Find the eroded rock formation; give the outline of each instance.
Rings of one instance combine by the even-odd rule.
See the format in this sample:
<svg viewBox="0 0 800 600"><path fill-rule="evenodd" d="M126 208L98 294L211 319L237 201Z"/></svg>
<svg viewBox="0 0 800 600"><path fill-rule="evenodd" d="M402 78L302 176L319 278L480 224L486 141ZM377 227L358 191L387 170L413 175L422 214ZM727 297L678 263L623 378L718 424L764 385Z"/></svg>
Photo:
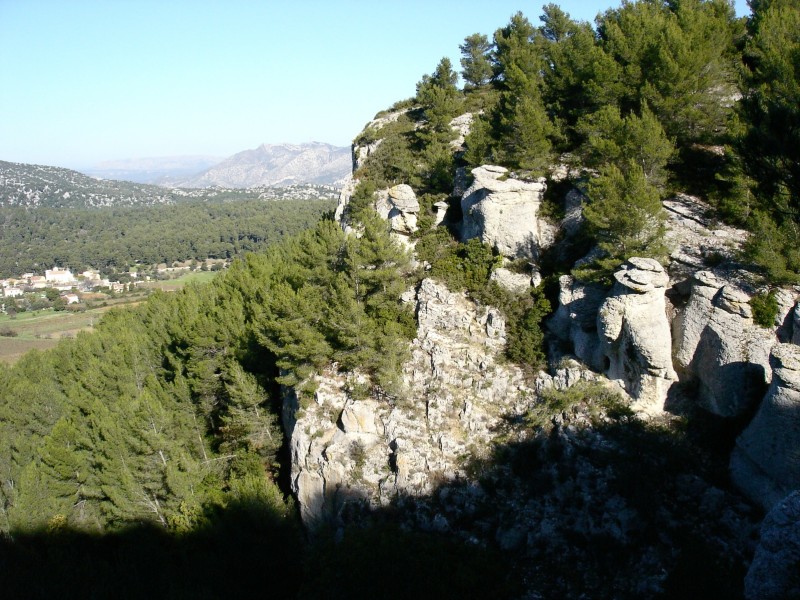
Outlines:
<svg viewBox="0 0 800 600"><path fill-rule="evenodd" d="M754 418L738 439L731 460L731 475L737 486L766 508L770 508L793 490L800 489L800 419L800 347L793 344L779 344L774 347L769 358L772 371L772 382Z"/></svg>
<svg viewBox="0 0 800 600"><path fill-rule="evenodd" d="M665 291L669 278L661 265L655 259L641 258L630 258L614 275L616 283L597 313L598 329L604 363L604 372L610 379L618 381L631 397L636 400L635 407L648 412L661 412L669 387L678 379L672 367L670 329L666 314Z"/></svg>
<svg viewBox="0 0 800 600"><path fill-rule="evenodd" d="M553 242L553 228L544 223L539 215L539 209L546 186L543 178L533 182L526 182L508 177L508 171L503 167L485 165L472 170L474 180L471 186L465 191L461 201L463 216L461 236L464 241L477 237L494 247L504 256L537 258L541 249Z"/></svg>
<svg viewBox="0 0 800 600"><path fill-rule="evenodd" d="M760 540L744 583L746 600L782 600L800 598L800 491L796 491L785 498L768 513L761 526Z"/></svg>
<svg viewBox="0 0 800 600"><path fill-rule="evenodd" d="M412 357L403 370L404 391L393 398L358 397L359 380L357 375L336 373L335 368L315 376L317 388L313 399L302 405L290 390L285 405L284 424L290 439L292 471L291 479L304 522L311 524L338 519L350 506L385 506L399 495L418 496L431 493L439 483L463 477L466 460L489 452L495 429L506 416L522 414L534 396L519 368L499 361L505 342L505 322L497 309L477 306L460 293L455 293L427 278L409 300L415 302L419 329L411 347Z"/></svg>
<svg viewBox="0 0 800 600"><path fill-rule="evenodd" d="M748 295L731 282L720 278L710 271L698 271L691 279L691 293L687 304L679 313L673 323L674 342L676 366L682 374L682 379L695 381L699 384L698 401L703 408L722 417L735 417L745 414L756 405L770 380L769 353L776 340L774 331L757 326L753 321Z"/></svg>
<svg viewBox="0 0 800 600"><path fill-rule="evenodd" d="M375 203L376 210L381 217L389 221L393 232L407 235L417 231L417 217L420 210L420 205L412 188L404 183L378 193Z"/></svg>

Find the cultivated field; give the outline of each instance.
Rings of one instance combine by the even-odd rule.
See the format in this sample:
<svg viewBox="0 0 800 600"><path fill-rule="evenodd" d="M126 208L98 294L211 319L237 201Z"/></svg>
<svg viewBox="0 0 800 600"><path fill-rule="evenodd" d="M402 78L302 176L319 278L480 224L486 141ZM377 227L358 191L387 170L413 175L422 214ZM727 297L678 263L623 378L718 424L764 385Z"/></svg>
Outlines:
<svg viewBox="0 0 800 600"><path fill-rule="evenodd" d="M15 337L0 336L0 361L11 365L31 349L45 350L53 347L62 339L74 337L79 331L89 330L100 321L104 313L114 307L133 307L146 299L146 293L142 292L104 300L105 306L88 309L82 312L72 311L54 311L50 309L32 312L19 313L13 317L0 314L0 332L9 329L17 333ZM150 289L161 289L165 291L176 291L189 282L200 283L209 282L216 274L212 272L198 272L186 274L174 280L150 282L144 287Z"/></svg>

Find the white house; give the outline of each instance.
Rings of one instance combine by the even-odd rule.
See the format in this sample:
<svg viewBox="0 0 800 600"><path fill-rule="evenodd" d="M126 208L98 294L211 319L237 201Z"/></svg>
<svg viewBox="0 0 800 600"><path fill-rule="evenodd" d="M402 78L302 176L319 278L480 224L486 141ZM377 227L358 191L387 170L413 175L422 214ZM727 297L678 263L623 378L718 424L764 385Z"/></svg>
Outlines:
<svg viewBox="0 0 800 600"><path fill-rule="evenodd" d="M24 295L24 290L22 288L14 286L4 287L4 297L15 297Z"/></svg>
<svg viewBox="0 0 800 600"><path fill-rule="evenodd" d="M75 280L73 275L69 269L62 269L58 267L55 267L51 270L45 270L45 278L48 284L57 285L66 285L74 283Z"/></svg>

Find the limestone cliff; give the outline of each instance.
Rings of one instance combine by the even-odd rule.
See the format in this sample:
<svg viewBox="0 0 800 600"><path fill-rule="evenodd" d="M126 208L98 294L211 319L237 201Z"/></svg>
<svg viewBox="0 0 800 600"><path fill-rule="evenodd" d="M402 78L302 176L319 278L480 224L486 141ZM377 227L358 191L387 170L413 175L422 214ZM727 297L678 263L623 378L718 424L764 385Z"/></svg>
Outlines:
<svg viewBox="0 0 800 600"><path fill-rule="evenodd" d="M486 165L472 170L474 181L461 198L462 217L461 236L464 241L477 237L497 249L499 253L509 257L537 258L542 250L553 242L553 231L538 215L546 185L543 178L533 182L525 182L508 177L508 170L502 167Z"/></svg>
<svg viewBox="0 0 800 600"><path fill-rule="evenodd" d="M771 508L789 493L800 488L800 447L798 443L800 436L800 347L793 344L780 344L773 348L769 358L772 372L772 383L754 418L739 438L731 460L732 476L737 485L767 508Z"/></svg>
<svg viewBox="0 0 800 600"><path fill-rule="evenodd" d="M386 506L399 496L420 496L432 493L440 483L464 477L467 460L488 453L497 428L507 419L523 414L533 396L520 369L500 360L505 341L505 323L497 309L475 305L462 294L452 292L428 278L406 298L414 304L418 320L417 336L412 343L412 358L403 369L403 390L397 397L383 398L359 396L359 375L335 373L335 368L315 376L317 387L313 401L301 406L291 391L285 407L285 421L290 437L292 464L292 486L299 502L304 522L339 521L349 505Z"/></svg>
<svg viewBox="0 0 800 600"><path fill-rule="evenodd" d="M370 387L367 378L358 372L339 372L336 364L314 375L314 397L302 400L286 389L284 422L291 448L291 485L306 525L342 525L387 510L410 527L447 532L469 541L516 551L522 568L546 546L569 555L580 565L595 559L575 548L574 540L604 539L636 558L620 569L636 579L636 595L662 594L665 574L679 560L674 551L685 525L718 554L745 565L755 521L749 504L731 490L715 487L693 456L675 454L675 411L686 420L699 413L728 429L757 413L739 439L731 465L734 482L753 501L769 508L799 486L796 455L800 434L795 422L795 346L780 343L800 339L800 313L793 288L778 291L779 314L771 328L755 324L750 299L758 290L755 276L735 262L746 233L708 220L708 207L694 197L678 195L665 201L669 260L631 257L616 270L612 288L580 281L560 270L558 302L548 322L550 372L533 373L503 359L507 324L501 311L427 277L404 294L418 321L410 359L402 368L402 386L390 394ZM376 192L372 204L396 237L412 247L422 222L448 227L464 241L479 238L496 252L491 280L517 298L541 284L545 260L570 256L567 246L580 236L585 195L577 188L567 190L560 224L541 217L546 180L522 181L501 166L484 165L468 172L456 169L452 194L421 219L425 198L404 182ZM354 170L362 169L379 146L384 129L408 111L398 111L372 121L362 144L353 146ZM589 405L612 389L622 394L621 405L594 411ZM347 208L355 181L343 193L335 217L349 230ZM543 431L536 430L527 419L543 407L552 409ZM590 380L600 384L556 397L546 390L566 390ZM469 130L471 114L450 123L461 137ZM511 258L524 265L525 274L506 268ZM646 503L634 492L644 477ZM497 459L498 448L512 458L510 464ZM451 148L460 152L464 140L458 136ZM728 456L714 458L724 470ZM517 470L515 460L531 461Z"/></svg>

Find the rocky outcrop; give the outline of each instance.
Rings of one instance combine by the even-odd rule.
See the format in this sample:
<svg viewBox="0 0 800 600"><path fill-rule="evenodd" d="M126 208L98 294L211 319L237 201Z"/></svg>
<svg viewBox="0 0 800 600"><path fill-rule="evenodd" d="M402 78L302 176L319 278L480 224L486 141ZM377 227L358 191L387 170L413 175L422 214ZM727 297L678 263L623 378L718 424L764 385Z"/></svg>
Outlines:
<svg viewBox="0 0 800 600"><path fill-rule="evenodd" d="M359 395L360 383L357 375L336 373L335 368L315 376L316 393L303 407L291 391L285 402L284 425L291 442L291 481L305 524L340 520L356 506L385 506L399 496L418 497L432 492L440 482L462 478L468 460L487 454L497 429L506 419L523 414L534 393L525 384L521 370L500 360L505 342L505 322L497 309L477 306L462 294L454 292L427 278L409 299L417 304L418 330L411 347L411 360L403 367L403 392L390 399Z"/></svg>
<svg viewBox="0 0 800 600"><path fill-rule="evenodd" d="M532 276L521 273L516 273L504 268L497 268L490 274L490 280L496 283L501 287L515 294L521 294L528 290L532 284Z"/></svg>
<svg viewBox="0 0 800 600"><path fill-rule="evenodd" d="M413 190L409 185L401 184L378 193L375 205L376 210L383 219L388 220L394 232L407 235L417 231L417 218L420 206Z"/></svg>
<svg viewBox="0 0 800 600"><path fill-rule="evenodd" d="M380 130L385 126L398 120L403 114L407 113L410 109L405 109L397 111L389 112L375 118L365 125L362 132L369 133L368 139L372 141L364 141L361 143L354 143L351 150L352 164L352 171L357 172L366 162L369 157L379 146L383 140L380 136Z"/></svg>
<svg viewBox="0 0 800 600"><path fill-rule="evenodd" d="M618 381L631 397L636 401L634 406L647 412L661 412L670 386L678 379L672 367L670 329L666 314L665 291L669 278L663 268L656 260L647 258L630 258L614 275L616 282L609 295L600 307L597 316L600 349L604 360L604 373L612 380Z"/></svg>
<svg viewBox="0 0 800 600"><path fill-rule="evenodd" d="M785 498L768 513L761 526L760 540L744 582L746 600L783 600L800 598L800 491L796 491Z"/></svg>
<svg viewBox="0 0 800 600"><path fill-rule="evenodd" d="M689 300L673 321L673 331L676 365L683 379L695 381L699 384L698 401L701 406L714 414L725 417L736 417L747 413L758 402L770 380L769 351L776 342L774 331L754 325L748 295L733 282L719 277L710 271L695 272L690 281L691 289Z"/></svg>
<svg viewBox="0 0 800 600"><path fill-rule="evenodd" d="M464 241L477 237L494 247L503 255L509 257L525 257L534 259L538 257L541 249L551 244L554 237L554 230L539 217L539 209L546 186L543 178L533 182L526 182L508 177L508 170L502 167L485 165L472 170L474 181L464 193L461 202L463 216L461 236Z"/></svg>
<svg viewBox="0 0 800 600"><path fill-rule="evenodd" d="M474 118L473 113L465 113L451 120L449 124L456 134L456 138L450 142L451 148L455 150L463 150L466 137L469 135Z"/></svg>
<svg viewBox="0 0 800 600"><path fill-rule="evenodd" d="M597 317L598 311L606 296L606 290L600 286L591 284L582 284L569 275L564 275L559 278L560 289L557 310L547 324L548 331L561 342L561 346L568 346L575 356L592 369L599 372L604 367L597 327Z"/></svg>
<svg viewBox="0 0 800 600"><path fill-rule="evenodd" d="M721 264L732 260L748 236L746 231L728 226L712 220L707 215L713 212L711 207L697 198L684 194L679 194L674 197L664 200L663 205L668 215L665 242L672 251L670 257L670 274L673 281L679 281L691 276L695 271L708 269L710 264Z"/></svg>
<svg viewBox="0 0 800 600"><path fill-rule="evenodd" d="M337 205L334 216L335 221L340 223L344 228L344 215L348 204L351 197L354 192L358 182L351 175L346 178L339 196Z"/></svg>
<svg viewBox="0 0 800 600"><path fill-rule="evenodd" d="M440 201L433 204L433 206L436 211L434 218L434 222L433 226L436 227L443 223L445 220L447 212L449 208L449 204L444 201Z"/></svg>
<svg viewBox="0 0 800 600"><path fill-rule="evenodd" d="M738 439L731 460L731 473L734 483L752 498L766 508L770 508L793 490L800 489L800 347L793 344L779 344L771 351L772 382L754 418Z"/></svg>

